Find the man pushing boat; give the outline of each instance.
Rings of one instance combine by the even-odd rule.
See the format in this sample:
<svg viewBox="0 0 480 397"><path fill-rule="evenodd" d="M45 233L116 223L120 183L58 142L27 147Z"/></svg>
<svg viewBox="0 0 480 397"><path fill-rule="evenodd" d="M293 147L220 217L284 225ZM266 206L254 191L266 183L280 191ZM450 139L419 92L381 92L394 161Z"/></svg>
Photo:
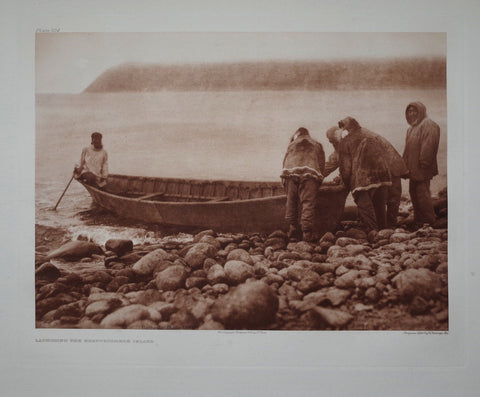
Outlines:
<svg viewBox="0 0 480 397"><path fill-rule="evenodd" d="M281 176L285 189L287 198L285 218L289 225L288 236L298 238L303 231L303 240L308 241L314 241L316 237L314 234L314 226L317 208L316 206L318 191L324 178L325 156L323 148L321 144L313 139L306 128L301 127L296 131L292 137L283 161L283 168ZM302 211L298 214L299 206Z"/></svg>

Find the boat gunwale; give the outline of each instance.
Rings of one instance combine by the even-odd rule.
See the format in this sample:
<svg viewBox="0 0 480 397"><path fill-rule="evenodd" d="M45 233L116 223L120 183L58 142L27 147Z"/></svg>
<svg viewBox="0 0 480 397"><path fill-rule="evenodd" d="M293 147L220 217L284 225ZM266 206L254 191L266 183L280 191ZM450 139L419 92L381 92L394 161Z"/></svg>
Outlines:
<svg viewBox="0 0 480 397"><path fill-rule="evenodd" d="M133 197L126 197L118 194L110 193L87 184L77 179L77 181L87 189L91 189L98 193L115 199L119 199L136 203L141 202L156 205L166 205L164 204L179 206L183 206L187 205L192 206L199 205L216 206L228 204L235 204L249 202L259 202L275 200L284 200L286 196L285 194L257 198L241 199L221 201L163 201L149 200ZM248 181L224 180L210 180L178 178L148 177L135 176L118 174L111 174L108 176L113 177L129 179L150 180L159 180L171 182L216 183L214 182L236 183L240 184L245 183L253 183L261 185L263 184L268 185L270 184L276 187L282 182ZM344 193L346 197L346 188L341 184L336 184L332 182L330 184L321 186L320 190L324 192Z"/></svg>

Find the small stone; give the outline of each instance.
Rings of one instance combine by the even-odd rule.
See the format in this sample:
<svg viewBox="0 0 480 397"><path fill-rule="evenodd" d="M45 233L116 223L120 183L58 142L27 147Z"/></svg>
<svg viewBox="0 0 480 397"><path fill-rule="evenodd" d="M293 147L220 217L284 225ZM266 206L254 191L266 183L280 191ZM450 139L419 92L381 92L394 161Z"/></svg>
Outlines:
<svg viewBox="0 0 480 397"><path fill-rule="evenodd" d="M311 253L315 250L313 245L309 243L304 241L299 241L301 242L290 243L288 244L287 249L287 250L291 251L295 251L301 253Z"/></svg>
<svg viewBox="0 0 480 397"><path fill-rule="evenodd" d="M365 311L369 311L373 309L373 306L371 305L365 305L362 303L358 303L354 305L354 310L358 312Z"/></svg>
<svg viewBox="0 0 480 397"><path fill-rule="evenodd" d="M136 263L141 259L142 259L142 255L136 252L132 252L132 253L124 255L117 259L122 263L129 266L130 265L132 265Z"/></svg>
<svg viewBox="0 0 480 397"><path fill-rule="evenodd" d="M346 289L355 288L355 280L360 277L360 274L358 270L351 270L338 278L337 278L334 283L336 287Z"/></svg>
<svg viewBox="0 0 480 397"><path fill-rule="evenodd" d="M59 269L51 263L47 262L42 265L36 269L35 274L35 279L38 280L42 280L53 281L60 277L61 273Z"/></svg>
<svg viewBox="0 0 480 397"><path fill-rule="evenodd" d="M210 229L202 231L195 235L193 240L195 243L200 241L204 236L210 236L215 237L216 235L215 231Z"/></svg>
<svg viewBox="0 0 480 397"><path fill-rule="evenodd" d="M348 313L340 310L335 310L323 308L318 306L312 309L312 310L316 312L326 323L332 327L337 328L341 328L345 326L352 321L354 317Z"/></svg>
<svg viewBox="0 0 480 397"><path fill-rule="evenodd" d="M157 274L155 280L158 290L170 291L178 289L183 287L188 274L184 267L178 265L174 265Z"/></svg>
<svg viewBox="0 0 480 397"><path fill-rule="evenodd" d="M209 272L208 271L213 265L217 264L217 261L215 259L211 258L206 258L203 263L203 269L205 272Z"/></svg>
<svg viewBox="0 0 480 397"><path fill-rule="evenodd" d="M153 251L146 255L137 262L134 265L132 269L137 275L143 276L152 275L153 271L158 263L169 259L172 257L167 252L160 248Z"/></svg>
<svg viewBox="0 0 480 397"><path fill-rule="evenodd" d="M441 263L436 269L436 273L441 274L447 274L448 272L448 264L446 263Z"/></svg>
<svg viewBox="0 0 480 397"><path fill-rule="evenodd" d="M313 262L315 263L312 263L311 269L321 275L322 274L327 273L331 273L335 272L335 267L333 264L329 263L319 263Z"/></svg>
<svg viewBox="0 0 480 397"><path fill-rule="evenodd" d="M441 288L441 280L439 275L427 269L422 268L420 269L408 269L399 273L399 274L392 279L392 281L398 290L399 296L406 300L410 300L417 295L423 298L428 299L435 297L437 294L437 289Z"/></svg>
<svg viewBox="0 0 480 397"><path fill-rule="evenodd" d="M113 278L106 287L106 291L110 292L114 292L118 290L121 286L128 283L129 281L128 277L118 276L114 278Z"/></svg>
<svg viewBox="0 0 480 397"><path fill-rule="evenodd" d="M199 327L200 321L190 312L183 309L171 315L169 322L173 329L195 329Z"/></svg>
<svg viewBox="0 0 480 397"><path fill-rule="evenodd" d="M362 289L368 289L375 286L376 282L376 279L372 277L365 277L360 279L359 280L358 287Z"/></svg>
<svg viewBox="0 0 480 397"><path fill-rule="evenodd" d="M353 238L346 237L342 237L337 239L336 244L337 245L341 247L345 247L348 245L358 245L358 240L357 240Z"/></svg>
<svg viewBox="0 0 480 397"><path fill-rule="evenodd" d="M220 283L225 283L227 280L227 276L223 267L218 264L215 264L208 270L207 277L208 282L212 285Z"/></svg>
<svg viewBox="0 0 480 397"><path fill-rule="evenodd" d="M380 297L380 294L378 290L374 287L369 287L365 292L365 298L372 302L377 302Z"/></svg>
<svg viewBox="0 0 480 397"><path fill-rule="evenodd" d="M125 328L136 321L150 318L149 317L149 312L145 306L136 304L138 305L132 305L120 308L107 316L101 321L100 325L104 328Z"/></svg>
<svg viewBox="0 0 480 397"><path fill-rule="evenodd" d="M229 260L224 267L225 273L229 282L234 285L239 284L243 282L249 278L254 276L254 272L253 267L246 263L242 261L238 260Z"/></svg>
<svg viewBox="0 0 480 397"><path fill-rule="evenodd" d="M350 269L343 265L340 265L340 266L336 268L335 273L336 276L341 276L349 272L350 270Z"/></svg>
<svg viewBox="0 0 480 397"><path fill-rule="evenodd" d="M334 234L330 232L327 232L320 238L319 243L326 242L334 243L336 238Z"/></svg>
<svg viewBox="0 0 480 397"><path fill-rule="evenodd" d="M103 300L95 301L87 306L85 312L85 316L91 317L95 316L99 314L107 315L107 314L121 306L122 304L121 300L117 299L111 299L109 300Z"/></svg>
<svg viewBox="0 0 480 397"><path fill-rule="evenodd" d="M190 277L186 279L185 284L185 285L187 289L196 288L201 288L208 283L208 280L204 277Z"/></svg>
<svg viewBox="0 0 480 397"><path fill-rule="evenodd" d="M229 253L227 257L227 261L241 261L249 265L253 265L253 260L248 252L242 249L234 249Z"/></svg>
<svg viewBox="0 0 480 397"><path fill-rule="evenodd" d="M218 250L212 245L207 243L197 243L190 248L185 256L185 260L189 266L193 269L198 269L203 267L204 262L206 258L214 258Z"/></svg>
<svg viewBox="0 0 480 397"><path fill-rule="evenodd" d="M134 291L126 294L126 298L128 298L131 304L141 304L147 306L155 302L163 300L162 294L156 289L146 289L148 290Z"/></svg>
<svg viewBox="0 0 480 397"><path fill-rule="evenodd" d="M386 240L390 239L390 237L396 232L392 229L382 229L377 233L376 240L379 241L386 239Z"/></svg>
<svg viewBox="0 0 480 397"><path fill-rule="evenodd" d="M132 240L128 239L110 239L106 241L105 246L106 249L115 253L119 256L122 256L128 252L132 251L133 249L133 244Z"/></svg>
<svg viewBox="0 0 480 397"><path fill-rule="evenodd" d="M358 240L367 240L367 235L363 230L355 228L350 228L352 229L347 230L345 234L345 237L347 237Z"/></svg>
<svg viewBox="0 0 480 397"><path fill-rule="evenodd" d="M265 241L265 245L267 248L271 248L273 250L278 250L285 249L287 245L285 239L280 237L274 237L270 238Z"/></svg>
<svg viewBox="0 0 480 397"><path fill-rule="evenodd" d="M333 287L326 290L322 290L311 293L305 296L303 300L305 304L310 305L320 305L325 302L329 302L333 306L338 306L346 301L351 294L351 292L347 290L338 289Z"/></svg>
<svg viewBox="0 0 480 397"><path fill-rule="evenodd" d="M435 318L440 322L444 322L448 320L449 316L448 309L445 309L435 314Z"/></svg>
<svg viewBox="0 0 480 397"><path fill-rule="evenodd" d="M298 283L297 287L301 292L306 293L319 289L321 287L320 276L315 272L311 270L307 270L303 277L302 278Z"/></svg>
<svg viewBox="0 0 480 397"><path fill-rule="evenodd" d="M413 315L418 315L427 313L429 310L429 305L427 301L421 297L419 296L415 296L410 304L409 308L409 312Z"/></svg>
<svg viewBox="0 0 480 397"><path fill-rule="evenodd" d="M213 319L210 315L209 317L205 319L204 323L197 329L202 330L223 330L225 329L223 325L220 323L214 320Z"/></svg>
<svg viewBox="0 0 480 397"><path fill-rule="evenodd" d="M126 328L130 329L157 329L159 328L156 322L153 321L149 319L145 319L143 320L139 320L132 323Z"/></svg>
<svg viewBox="0 0 480 397"><path fill-rule="evenodd" d="M410 234L406 233L402 233L400 232L398 233L396 232L390 236L390 242L395 243L403 242L410 239Z"/></svg>
<svg viewBox="0 0 480 397"><path fill-rule="evenodd" d="M163 320L168 320L172 314L176 312L177 308L171 303L164 302L160 301L152 303L148 307L149 311L154 310L158 312Z"/></svg>
<svg viewBox="0 0 480 397"><path fill-rule="evenodd" d="M215 248L217 251L221 249L222 247L221 243L214 237L209 235L205 235L198 241L201 243L206 243L210 244L215 247Z"/></svg>
<svg viewBox="0 0 480 397"><path fill-rule="evenodd" d="M217 295L225 294L229 291L230 287L225 283L217 283L219 284L215 284L212 288L212 291Z"/></svg>

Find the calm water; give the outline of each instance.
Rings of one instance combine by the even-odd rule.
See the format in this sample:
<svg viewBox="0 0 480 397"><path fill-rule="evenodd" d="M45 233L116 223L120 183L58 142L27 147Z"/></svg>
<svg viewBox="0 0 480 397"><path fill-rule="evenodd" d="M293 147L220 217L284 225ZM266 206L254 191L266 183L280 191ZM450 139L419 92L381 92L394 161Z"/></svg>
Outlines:
<svg viewBox="0 0 480 397"><path fill-rule="evenodd" d="M110 236L126 235L143 238L146 232L140 227L127 229L111 220L109 227L90 225L95 219L82 219L76 214L91 207L90 195L74 180L56 211L51 211L71 176L74 164L79 162L81 149L90 143L90 132L99 131L104 135L104 146L109 155L110 173L151 176L217 179L258 180L278 180L284 153L290 136L300 126L308 127L312 136L323 144L327 155L333 151L325 136L325 131L346 116L355 117L361 125L385 136L402 153L407 126L404 116L405 106L412 101L420 101L427 105L427 114L441 126L441 140L438 158L440 173L432 183L433 193L446 185L447 104L445 90L377 90L372 91L306 91L178 92L96 94L39 94L36 98L36 182L35 206L36 223L53 226L68 226L73 233L87 233L99 242Z"/></svg>

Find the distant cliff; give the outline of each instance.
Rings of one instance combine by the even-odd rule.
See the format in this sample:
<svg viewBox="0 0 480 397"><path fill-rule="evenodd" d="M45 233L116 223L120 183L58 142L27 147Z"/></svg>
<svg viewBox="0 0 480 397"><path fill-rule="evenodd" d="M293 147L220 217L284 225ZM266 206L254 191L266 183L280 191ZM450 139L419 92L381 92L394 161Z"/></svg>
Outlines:
<svg viewBox="0 0 480 397"><path fill-rule="evenodd" d="M85 89L85 92L100 92L145 91L149 92L165 90L177 91L198 90L295 90L407 88L446 88L446 60L442 58L428 59L413 58L407 59L320 62L258 62L165 65L159 64L123 64L107 70L103 73Z"/></svg>

